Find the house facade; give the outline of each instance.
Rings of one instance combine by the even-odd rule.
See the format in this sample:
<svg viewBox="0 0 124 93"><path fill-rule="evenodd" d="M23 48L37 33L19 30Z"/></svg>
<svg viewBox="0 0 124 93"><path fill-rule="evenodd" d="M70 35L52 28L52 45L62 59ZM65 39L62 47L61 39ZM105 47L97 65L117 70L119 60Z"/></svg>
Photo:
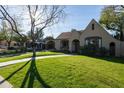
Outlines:
<svg viewBox="0 0 124 93"><path fill-rule="evenodd" d="M0 50L7 50L8 48L8 43L4 40L2 41L0 41ZM35 44L36 50L43 50L45 45L44 42L36 42ZM14 41L13 40L10 44L11 49L15 49L19 48L20 44L18 42ZM27 49L28 50L32 50L32 44L33 46L32 41L28 40L30 41L27 41L24 45Z"/></svg>
<svg viewBox="0 0 124 93"><path fill-rule="evenodd" d="M8 42L7 44L6 40L2 40L4 41L0 41L0 49L7 49L8 47ZM17 46L19 46L17 42L13 41L12 41L10 45L10 47L17 48L19 47Z"/></svg>
<svg viewBox="0 0 124 93"><path fill-rule="evenodd" d="M118 40L111 36L100 24L93 19L91 21L85 29L80 31L73 30L70 32L64 32L62 33L54 40L55 44L55 49L59 51L63 50L67 50L71 52L77 52L79 51L81 46L89 45L90 44L94 45L99 48L102 47L104 47L110 51L110 55L118 56L121 57L119 56L124 56L124 42Z"/></svg>

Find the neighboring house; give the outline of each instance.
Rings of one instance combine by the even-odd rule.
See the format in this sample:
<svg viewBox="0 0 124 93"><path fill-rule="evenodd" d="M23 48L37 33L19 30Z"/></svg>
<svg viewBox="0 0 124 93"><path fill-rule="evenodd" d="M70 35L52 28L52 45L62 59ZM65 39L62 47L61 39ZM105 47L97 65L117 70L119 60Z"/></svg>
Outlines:
<svg viewBox="0 0 124 93"><path fill-rule="evenodd" d="M7 49L8 47L8 43L4 40L2 41L0 41L0 49ZM12 41L10 45L10 47L17 48L18 47L18 43L14 41Z"/></svg>
<svg viewBox="0 0 124 93"><path fill-rule="evenodd" d="M36 42L35 44L36 50L40 50L44 49L44 42ZM8 47L7 43L4 39L3 41L0 41L0 49L7 49ZM14 49L19 48L19 43L18 43L14 41L12 41L10 45L11 48ZM27 49L32 50L32 42L31 41L27 41L29 42L25 42L27 43L23 45L25 45Z"/></svg>
<svg viewBox="0 0 124 93"><path fill-rule="evenodd" d="M45 49L45 45L44 42L36 42L35 44L36 50L41 50ZM32 50L32 48L33 44L31 40L26 42L26 46L28 50Z"/></svg>
<svg viewBox="0 0 124 93"><path fill-rule="evenodd" d="M59 35L54 41L55 42L51 44L55 44L55 49L59 51L63 50L67 50L71 52L75 52L79 51L80 47L86 45L92 44L95 45L95 46L101 48L99 47L104 47L110 51L110 55L120 56L124 56L124 42L118 40L112 37L102 26L93 19L92 21L91 19L91 21L86 28L86 29L79 31L73 30L70 32L64 32Z"/></svg>

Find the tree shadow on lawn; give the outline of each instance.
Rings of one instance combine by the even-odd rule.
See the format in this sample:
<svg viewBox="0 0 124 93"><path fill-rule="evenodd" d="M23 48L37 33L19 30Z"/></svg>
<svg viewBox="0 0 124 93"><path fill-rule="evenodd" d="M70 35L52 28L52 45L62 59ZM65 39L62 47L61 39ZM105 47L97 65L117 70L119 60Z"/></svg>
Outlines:
<svg viewBox="0 0 124 93"><path fill-rule="evenodd" d="M41 78L41 74L39 74L39 73L36 66L36 61L35 63L36 59L35 57L36 55L37 54L33 55L32 59L27 62L22 66L18 69L12 73L6 78L2 81L0 81L0 84L4 83L7 79L8 80L19 71L25 67L29 62L31 62L30 65L30 66L24 78L20 87L21 88L27 87L28 88L33 88L34 81L37 79L39 83L40 83L42 87L46 88L50 88L50 86L46 84L44 80Z"/></svg>
<svg viewBox="0 0 124 93"><path fill-rule="evenodd" d="M4 83L7 79L8 80L19 71L25 67L31 60L27 61L29 62L25 62L27 63L25 64L18 69L12 73L6 78L2 81L0 81L0 84Z"/></svg>
<svg viewBox="0 0 124 93"><path fill-rule="evenodd" d="M41 77L38 71L36 65L36 61L35 63L36 59L35 56L36 58L36 53L34 54L33 55L30 66L26 74L20 87L22 88L26 87L30 88L33 88L34 81L36 80L40 83L42 87L46 88L50 88L50 86L45 83L45 82ZM26 86L26 85L27 85L28 86Z"/></svg>

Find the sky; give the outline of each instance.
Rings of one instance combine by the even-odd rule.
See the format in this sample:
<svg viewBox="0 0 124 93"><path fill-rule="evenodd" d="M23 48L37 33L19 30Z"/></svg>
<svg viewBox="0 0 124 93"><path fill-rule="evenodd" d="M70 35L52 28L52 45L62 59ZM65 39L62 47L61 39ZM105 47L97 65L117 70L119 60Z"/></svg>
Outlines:
<svg viewBox="0 0 124 93"><path fill-rule="evenodd" d="M64 20L64 21L61 22L49 28L48 30L44 31L46 37L47 36L51 36L51 35L55 37L55 38L60 34L63 32L67 32L72 30L70 29L74 29L81 30L85 29L89 22L93 19L96 19L94 20L99 21L101 11L104 7L105 6L95 5L81 5L83 6L76 5L72 5L74 6L68 5L70 6L65 6L65 10L66 16Z"/></svg>
<svg viewBox="0 0 124 93"><path fill-rule="evenodd" d="M60 34L63 32L67 32L72 30L71 29L81 30L85 29L89 22L93 19L96 19L94 20L99 21L101 11L104 7L105 6L97 5L81 5L83 6L75 5L67 5L69 6L65 6L64 10L66 14L65 18L60 22L58 24L54 25L53 26L49 28L44 31L44 37L49 36L53 36L55 38ZM27 8L23 8L26 6L8 6L11 7L9 11L12 14L10 15L15 15L15 14L19 16L20 19L21 20L22 15L25 19L27 19L29 18L28 12L25 9ZM30 29L29 22L31 21L27 21L26 20L22 21L22 23L22 25L23 23L22 28L24 28L24 32L29 31ZM21 21L18 21L20 22L21 22ZM19 11L21 12L18 12Z"/></svg>

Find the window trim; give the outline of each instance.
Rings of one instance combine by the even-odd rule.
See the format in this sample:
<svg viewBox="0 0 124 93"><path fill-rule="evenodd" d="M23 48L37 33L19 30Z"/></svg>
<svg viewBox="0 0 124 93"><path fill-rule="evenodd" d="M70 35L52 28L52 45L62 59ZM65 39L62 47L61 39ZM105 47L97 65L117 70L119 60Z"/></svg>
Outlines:
<svg viewBox="0 0 124 93"><path fill-rule="evenodd" d="M100 43L99 48L103 47L102 46L102 37L96 36L92 36L94 37L86 37L85 40L85 45L88 45L86 41L88 41L90 39L94 39L94 38L99 40L100 38L101 42L100 41L101 45Z"/></svg>

